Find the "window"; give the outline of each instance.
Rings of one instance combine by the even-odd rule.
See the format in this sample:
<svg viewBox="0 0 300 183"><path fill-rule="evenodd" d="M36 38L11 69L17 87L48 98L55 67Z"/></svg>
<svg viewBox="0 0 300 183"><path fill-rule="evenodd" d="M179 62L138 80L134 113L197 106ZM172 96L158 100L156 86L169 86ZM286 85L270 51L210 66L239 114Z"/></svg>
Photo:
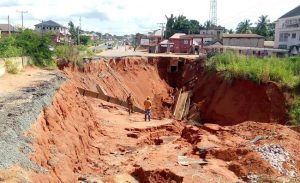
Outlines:
<svg viewBox="0 0 300 183"><path fill-rule="evenodd" d="M279 45L279 49L287 49L287 45Z"/></svg>
<svg viewBox="0 0 300 183"><path fill-rule="evenodd" d="M292 35L292 39L295 39L296 37L296 33L293 33Z"/></svg>
<svg viewBox="0 0 300 183"><path fill-rule="evenodd" d="M279 42L287 42L288 41L288 37L291 35L288 33L280 33L279 40Z"/></svg>
<svg viewBox="0 0 300 183"><path fill-rule="evenodd" d="M51 27L48 29L52 30L52 27Z"/></svg>

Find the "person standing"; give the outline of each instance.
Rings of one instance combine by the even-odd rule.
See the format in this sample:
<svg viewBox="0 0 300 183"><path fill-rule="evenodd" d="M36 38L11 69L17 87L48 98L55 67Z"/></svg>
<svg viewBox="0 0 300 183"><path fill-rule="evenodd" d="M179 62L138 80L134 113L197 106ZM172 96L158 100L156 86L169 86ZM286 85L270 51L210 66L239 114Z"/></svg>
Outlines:
<svg viewBox="0 0 300 183"><path fill-rule="evenodd" d="M127 98L127 103L129 114L129 115L134 112L133 107L133 99L131 94L131 92Z"/></svg>
<svg viewBox="0 0 300 183"><path fill-rule="evenodd" d="M145 121L147 121L147 118L150 122L151 118L151 111L152 103L149 96L148 96L146 100L144 101L145 113Z"/></svg>

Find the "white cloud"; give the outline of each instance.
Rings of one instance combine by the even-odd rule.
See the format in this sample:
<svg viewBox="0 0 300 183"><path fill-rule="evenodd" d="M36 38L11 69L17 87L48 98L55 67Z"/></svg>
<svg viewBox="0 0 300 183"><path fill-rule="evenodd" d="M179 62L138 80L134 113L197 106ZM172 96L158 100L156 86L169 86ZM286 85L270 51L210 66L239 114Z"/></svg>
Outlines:
<svg viewBox="0 0 300 183"><path fill-rule="evenodd" d="M190 19L195 19L203 23L209 18L209 0L187 0L183 1L171 0L75 0L1 0L0 5L0 22L5 24L7 15L10 15L12 24L21 24L20 14L16 13L16 10L27 10L28 12L24 17L24 25L33 29L33 25L39 23L40 20L46 20L51 19L65 25L71 20L78 26L79 20L79 16L82 16L82 27L85 29L103 32L110 32L114 34L122 34L139 32L146 33L159 27L158 22L166 22L165 15L169 15L172 13L176 16L180 14L187 16ZM250 1L246 0L218 0L218 23L225 27L234 29L239 22L245 19L250 19L254 23L261 14L268 15L272 22L285 13L299 5L299 0L254 0Z"/></svg>

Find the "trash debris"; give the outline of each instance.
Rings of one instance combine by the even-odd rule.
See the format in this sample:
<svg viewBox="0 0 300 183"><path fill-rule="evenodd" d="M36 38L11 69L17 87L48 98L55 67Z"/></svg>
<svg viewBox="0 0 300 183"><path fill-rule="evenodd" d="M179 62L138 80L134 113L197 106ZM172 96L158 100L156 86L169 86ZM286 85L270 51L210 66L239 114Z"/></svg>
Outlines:
<svg viewBox="0 0 300 183"><path fill-rule="evenodd" d="M197 164L204 165L209 163L206 161L193 159L189 158L186 156L178 156L178 163L183 166L187 166L193 164Z"/></svg>

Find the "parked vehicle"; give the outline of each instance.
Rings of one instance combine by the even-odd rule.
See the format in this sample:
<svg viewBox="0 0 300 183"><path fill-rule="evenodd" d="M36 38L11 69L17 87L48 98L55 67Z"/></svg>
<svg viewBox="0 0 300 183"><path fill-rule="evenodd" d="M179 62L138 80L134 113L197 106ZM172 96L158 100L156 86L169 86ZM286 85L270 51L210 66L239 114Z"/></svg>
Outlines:
<svg viewBox="0 0 300 183"><path fill-rule="evenodd" d="M107 43L107 49L113 49L113 45L109 43L108 45Z"/></svg>

